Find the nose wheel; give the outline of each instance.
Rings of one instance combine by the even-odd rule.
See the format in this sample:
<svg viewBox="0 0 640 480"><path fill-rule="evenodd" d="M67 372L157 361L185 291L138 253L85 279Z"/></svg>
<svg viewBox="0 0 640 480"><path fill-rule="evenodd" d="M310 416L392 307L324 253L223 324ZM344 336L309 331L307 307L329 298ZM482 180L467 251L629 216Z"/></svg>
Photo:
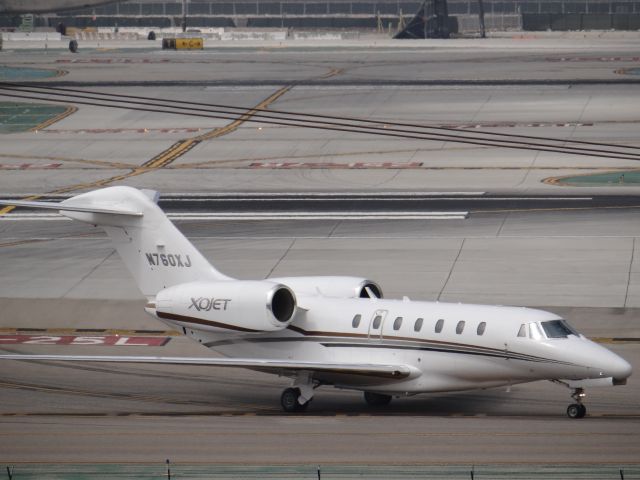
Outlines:
<svg viewBox="0 0 640 480"><path fill-rule="evenodd" d="M583 388L576 388L572 394L572 398L576 401L576 403L569 405L567 409L567 413L568 417L576 419L585 417L587 409L583 404L582 401L586 395Z"/></svg>

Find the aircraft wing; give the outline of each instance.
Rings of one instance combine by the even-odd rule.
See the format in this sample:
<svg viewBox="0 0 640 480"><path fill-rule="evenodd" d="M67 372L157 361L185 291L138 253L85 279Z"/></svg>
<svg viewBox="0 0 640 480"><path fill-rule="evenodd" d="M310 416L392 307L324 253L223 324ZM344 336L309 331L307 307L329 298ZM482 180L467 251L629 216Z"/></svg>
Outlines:
<svg viewBox="0 0 640 480"><path fill-rule="evenodd" d="M287 376L294 375L299 371L312 372L319 378L340 378L344 376L357 376L364 380L375 380L379 382L389 380L401 380L418 375L419 371L410 366L401 364L396 365L355 363L341 363L239 358L191 357L122 356L104 356L7 354L0 356L0 360L63 361L93 362L130 363L227 367L245 368Z"/></svg>

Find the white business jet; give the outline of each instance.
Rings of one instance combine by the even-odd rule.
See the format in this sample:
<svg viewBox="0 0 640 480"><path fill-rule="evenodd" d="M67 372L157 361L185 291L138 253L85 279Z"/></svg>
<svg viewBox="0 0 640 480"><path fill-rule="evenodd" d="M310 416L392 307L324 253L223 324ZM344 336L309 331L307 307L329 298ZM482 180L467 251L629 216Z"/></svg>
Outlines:
<svg viewBox="0 0 640 480"><path fill-rule="evenodd" d="M315 276L278 278L252 281L232 279L216 270L175 227L158 206L156 192L118 186L81 194L59 203L2 200L0 204L55 209L68 217L104 228L147 300L145 311L227 358L203 358L126 356L2 355L3 359L145 363L239 367L291 377L293 385L282 392L281 405L286 412L304 411L312 399L316 388L323 385L363 391L368 405L384 406L394 397L431 392L449 392L503 386L548 379L571 388L575 402L566 409L570 418L583 418L587 412L583 402L585 386L625 384L632 371L630 364L616 354L584 337L553 313L526 308L383 299L379 285L364 278Z"/></svg>

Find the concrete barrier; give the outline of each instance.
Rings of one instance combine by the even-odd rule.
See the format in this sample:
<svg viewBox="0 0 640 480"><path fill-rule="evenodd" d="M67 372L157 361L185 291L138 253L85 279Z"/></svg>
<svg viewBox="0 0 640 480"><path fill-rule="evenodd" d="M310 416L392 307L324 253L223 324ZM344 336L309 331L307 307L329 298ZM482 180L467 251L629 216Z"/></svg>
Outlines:
<svg viewBox="0 0 640 480"><path fill-rule="evenodd" d="M640 14L596 14L580 13L558 14L538 14L540 13L530 14L526 13L522 15L522 29L526 31L544 31L548 30L559 31L602 30L640 30Z"/></svg>
<svg viewBox="0 0 640 480"><path fill-rule="evenodd" d="M264 32L246 31L225 31L220 35L220 39L224 41L285 41L287 37L287 33L286 29L281 31Z"/></svg>
<svg viewBox="0 0 640 480"><path fill-rule="evenodd" d="M5 40L10 41L40 41L38 42L47 41L61 41L61 34L57 32L4 32L2 35Z"/></svg>

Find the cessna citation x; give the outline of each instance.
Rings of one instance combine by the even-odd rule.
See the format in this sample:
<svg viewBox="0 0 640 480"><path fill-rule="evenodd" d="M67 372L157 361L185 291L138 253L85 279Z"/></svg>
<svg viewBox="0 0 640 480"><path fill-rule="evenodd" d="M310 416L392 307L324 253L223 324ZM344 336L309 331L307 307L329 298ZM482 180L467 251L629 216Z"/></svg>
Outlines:
<svg viewBox="0 0 640 480"><path fill-rule="evenodd" d="M3 355L3 359L146 363L240 367L293 378L292 385L281 394L281 407L288 412L303 411L309 404L317 387L326 385L363 391L368 405L384 406L395 396L489 388L550 379L571 388L575 402L566 409L570 418L583 418L587 411L582 401L586 386L625 384L633 369L625 360L575 331L562 319L549 312L525 308L383 299L379 285L364 278L319 276L274 278L252 281L233 279L217 271L168 219L157 204L158 193L119 185L81 194L59 203L2 200L0 204L55 209L70 218L103 227L147 300L145 311L226 358L203 358L127 356Z"/></svg>

